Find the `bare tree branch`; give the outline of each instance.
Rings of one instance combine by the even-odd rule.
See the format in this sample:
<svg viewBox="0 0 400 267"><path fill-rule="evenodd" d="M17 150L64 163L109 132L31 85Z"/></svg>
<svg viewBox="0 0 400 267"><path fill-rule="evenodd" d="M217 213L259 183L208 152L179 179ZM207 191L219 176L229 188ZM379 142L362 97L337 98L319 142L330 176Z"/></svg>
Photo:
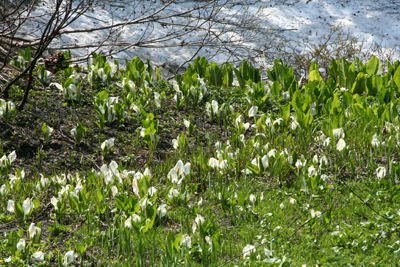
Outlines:
<svg viewBox="0 0 400 267"><path fill-rule="evenodd" d="M237 62L243 59L253 59L268 50L273 40L278 35L279 31L262 26L260 18L249 11L249 7L255 3L232 0L187 1L182 5L174 5L178 0L172 0L165 3L157 1L150 2L138 0L132 0L123 18L117 9L124 6L114 0L108 1L106 10L102 8L103 1L92 0L31 0L28 5L23 5L23 0L7 0L7 5L0 7L0 11L8 16L0 16L0 55L4 54L2 69L6 65L9 58L22 48L33 47L33 56L29 66L11 80L0 94L7 98L9 88L22 77L28 75L28 80L25 90L24 98L18 108L22 108L27 99L30 88L32 74L37 61L45 51L53 51L66 50L78 51L72 62L82 62L88 59L93 52L100 51L106 56L117 56L121 53L132 53L135 48L146 49L157 49L180 48L185 49L185 57L181 57L175 66L177 71L200 53L210 59L216 56ZM84 16L94 18L100 17L96 12L108 12L109 20L101 18L94 22L95 27L81 24L79 18ZM78 42L79 36L90 36L97 33L99 41L88 43L84 41ZM41 8L42 1L54 4L46 8ZM247 43L257 41L259 47L252 47ZM263 5L257 4L262 11ZM170 61L170 67L175 64Z"/></svg>
<svg viewBox="0 0 400 267"><path fill-rule="evenodd" d="M52 15L48 20L39 40L36 41L37 46L31 61L27 67L19 74L12 79L1 93L6 99L9 97L8 92L12 85L13 85L24 76L28 74L28 80L24 92L23 98L18 107L19 111L22 109L28 98L29 91L30 91L33 79L33 71L36 65L37 60L39 59L50 44L56 37L60 35L60 31L77 19L81 15L86 12L93 0L85 0L81 1L73 8L74 0L70 0L66 1L62 0L56 0ZM22 27L26 21L25 16L21 21L22 13L14 12L13 11L9 13L17 14L15 19L9 20L8 17L3 17L3 19L0 23L3 29L7 27L10 28L16 28L18 29ZM10 45L9 52L4 59L3 68L7 63L7 59L12 50L19 46L18 42L14 42L14 36L18 31L16 30L11 32L11 35L7 33L0 35L1 39L6 38L10 39L9 47ZM32 1L28 9L29 14L32 10L33 4L37 1ZM12 21L11 26L9 26L9 21Z"/></svg>

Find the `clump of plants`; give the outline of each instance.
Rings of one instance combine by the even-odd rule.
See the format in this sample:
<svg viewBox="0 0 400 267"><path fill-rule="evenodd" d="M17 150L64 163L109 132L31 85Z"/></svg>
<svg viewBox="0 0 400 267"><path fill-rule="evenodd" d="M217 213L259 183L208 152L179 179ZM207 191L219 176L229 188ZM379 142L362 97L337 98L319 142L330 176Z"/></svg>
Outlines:
<svg viewBox="0 0 400 267"><path fill-rule="evenodd" d="M11 100L3 101L2 125L9 130L2 132L0 190L0 225L3 240L0 244L0 264L16 266L74 265L161 266L222 266L226 265L273 266L324 265L346 263L356 265L395 265L399 260L397 253L400 247L396 233L400 207L398 203L400 166L397 161L400 141L399 126L400 62L384 63L374 56L366 62L356 57L352 60L331 58L326 74L321 72L319 63L310 62L307 78L300 81L293 67L278 59L262 78L262 71L243 61L238 69L231 64L219 65L198 57L184 74L176 75L172 82L162 80L159 69L138 58L126 62L126 68L122 68L117 61L109 62L100 54L94 54L88 65L87 75L72 66L58 73L60 90L53 92L44 70L40 68L39 83L50 91L31 96L38 101L15 114ZM29 137L31 116L38 117ZM314 57L329 57L322 53ZM38 107L42 113L34 115Z"/></svg>

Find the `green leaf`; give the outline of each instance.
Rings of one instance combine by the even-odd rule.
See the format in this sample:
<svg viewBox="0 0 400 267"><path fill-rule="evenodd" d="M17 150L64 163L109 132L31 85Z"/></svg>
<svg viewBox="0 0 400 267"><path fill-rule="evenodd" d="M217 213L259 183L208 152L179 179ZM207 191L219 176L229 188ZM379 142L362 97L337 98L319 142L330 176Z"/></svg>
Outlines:
<svg viewBox="0 0 400 267"><path fill-rule="evenodd" d="M8 242L8 244L11 248L12 253L13 253L14 255L17 250L17 245L21 237L18 234L14 229L9 235Z"/></svg>
<svg viewBox="0 0 400 267"><path fill-rule="evenodd" d="M248 163L247 168L248 169L255 175L258 176L256 175L260 175L260 172L257 166L250 163Z"/></svg>
<svg viewBox="0 0 400 267"><path fill-rule="evenodd" d="M378 120L378 118L374 112L369 106L366 111L366 116L370 121L371 119L371 124L376 123Z"/></svg>
<svg viewBox="0 0 400 267"><path fill-rule="evenodd" d="M198 75L199 73L200 78L205 78L206 76L208 66L208 62L206 58L204 57L197 57L194 61L193 65L195 70Z"/></svg>
<svg viewBox="0 0 400 267"><path fill-rule="evenodd" d="M178 143L179 148L186 148L188 144L188 142L185 134L183 133L179 136Z"/></svg>
<svg viewBox="0 0 400 267"><path fill-rule="evenodd" d="M378 75L382 75L383 71L383 66L382 62L376 57L374 55L369 61L367 65L366 72L369 76Z"/></svg>
<svg viewBox="0 0 400 267"><path fill-rule="evenodd" d="M353 101L353 95L347 91L342 93L342 100L343 108L346 109L352 105Z"/></svg>
<svg viewBox="0 0 400 267"><path fill-rule="evenodd" d="M282 86L277 82L274 82L272 86L271 87L271 92L274 97L280 97L281 95Z"/></svg>
<svg viewBox="0 0 400 267"><path fill-rule="evenodd" d="M355 63L354 61L351 65L350 63L345 60L347 59L342 58L339 63L339 71L338 76L339 74L339 86L345 88L349 90L351 89L355 81L356 76Z"/></svg>
<svg viewBox="0 0 400 267"><path fill-rule="evenodd" d="M128 210L127 205L129 200L128 197L122 195L118 195L116 196L115 197L116 203L116 207L121 210L126 211Z"/></svg>
<svg viewBox="0 0 400 267"><path fill-rule="evenodd" d="M341 102L339 98L338 93L335 93L331 106L331 113L333 114L337 114L341 112L342 110Z"/></svg>
<svg viewBox="0 0 400 267"><path fill-rule="evenodd" d="M42 132L43 136L45 136L47 132L48 128L47 129L47 124L45 123L43 123L42 128Z"/></svg>
<svg viewBox="0 0 400 267"><path fill-rule="evenodd" d="M24 219L24 214L21 204L19 202L15 202L14 204L14 208L16 217L17 220L21 220Z"/></svg>
<svg viewBox="0 0 400 267"><path fill-rule="evenodd" d="M128 206L130 214L134 213L138 213L140 208L140 204L139 203L136 199L136 198L132 196L132 198L131 196L129 200L129 204Z"/></svg>
<svg viewBox="0 0 400 267"><path fill-rule="evenodd" d="M309 75L309 82L317 81L322 82L323 82L323 79L319 71L318 70L314 70L310 72Z"/></svg>
<svg viewBox="0 0 400 267"><path fill-rule="evenodd" d="M37 198L32 201L34 205L34 210L37 211L39 209L40 205L40 200Z"/></svg>
<svg viewBox="0 0 400 267"><path fill-rule="evenodd" d="M354 102L353 103L363 104L362 99L361 101L360 95L356 94L354 95L353 96L353 100Z"/></svg>
<svg viewBox="0 0 400 267"><path fill-rule="evenodd" d="M316 177L310 177L310 181L312 189L316 189L317 186Z"/></svg>
<svg viewBox="0 0 400 267"><path fill-rule="evenodd" d="M293 94L292 101L292 105L294 109L300 109L301 111L302 104L301 93L298 91L297 91Z"/></svg>
<svg viewBox="0 0 400 267"><path fill-rule="evenodd" d="M248 80L250 80L254 82L255 83L257 83L261 81L261 74L259 69L257 69L254 67L250 65L249 64L248 73Z"/></svg>
<svg viewBox="0 0 400 267"><path fill-rule="evenodd" d="M354 94L358 94L360 95L366 91L366 78L364 73L359 73L357 76L355 81L351 89L351 92Z"/></svg>
<svg viewBox="0 0 400 267"><path fill-rule="evenodd" d="M383 78L380 76L375 76L371 78L371 87L368 83L368 93L371 95L376 96L377 93L380 93L383 87L384 83Z"/></svg>
<svg viewBox="0 0 400 267"><path fill-rule="evenodd" d="M282 105L279 106L282 116L283 122L286 123L289 121L290 117L290 114L291 106L289 102L288 104L284 106Z"/></svg>
<svg viewBox="0 0 400 267"><path fill-rule="evenodd" d="M396 71L393 77L393 80L396 86L397 86L397 90L400 91L400 66Z"/></svg>
<svg viewBox="0 0 400 267"><path fill-rule="evenodd" d="M81 214L83 210L82 205L79 203L78 198L74 197L76 196L69 195L69 203L71 207L73 207L78 214Z"/></svg>
<svg viewBox="0 0 400 267"><path fill-rule="evenodd" d="M29 47L25 49L25 59L28 61L32 60L31 59L31 50L30 45Z"/></svg>
<svg viewBox="0 0 400 267"><path fill-rule="evenodd" d="M366 74L367 72L367 65L362 62L358 57L355 57L355 62L357 63L357 67L358 71Z"/></svg>
<svg viewBox="0 0 400 267"><path fill-rule="evenodd" d="M75 246L75 250L80 254L78 255L82 255L84 254L86 250L86 246L82 244L78 243L80 244L78 244Z"/></svg>
<svg viewBox="0 0 400 267"><path fill-rule="evenodd" d="M398 105L396 104L395 104L392 102L391 101L389 109L390 113L390 122L394 123L398 117L399 116L399 112L396 106Z"/></svg>
<svg viewBox="0 0 400 267"><path fill-rule="evenodd" d="M221 70L216 63L212 62L210 65L209 69L209 73L210 81L209 79L210 85L217 86L221 86L222 84L222 74Z"/></svg>
<svg viewBox="0 0 400 267"><path fill-rule="evenodd" d="M287 64L283 65L282 60L279 59L274 61L274 65L272 70L267 69L267 74L269 79L274 82L274 81L278 81L282 87L284 91L289 91L291 95L297 90L298 86L297 79L293 74L293 67L289 68L288 68Z"/></svg>
<svg viewBox="0 0 400 267"><path fill-rule="evenodd" d="M108 95L107 91L102 91L98 93L97 94L96 96L99 100L104 101L109 97L109 93Z"/></svg>
<svg viewBox="0 0 400 267"><path fill-rule="evenodd" d="M138 184L139 189L139 193L141 197L146 197L147 195L148 190L147 185L147 181L146 177L141 177L143 178L139 179Z"/></svg>
<svg viewBox="0 0 400 267"><path fill-rule="evenodd" d="M221 70L223 78L222 85L224 89L232 87L233 79L233 68L232 63L228 63L230 64L224 64L221 66Z"/></svg>
<svg viewBox="0 0 400 267"><path fill-rule="evenodd" d="M174 242L176 239L175 240L173 234L170 230L167 235L166 241L166 245L161 244L165 249L166 250L171 253L174 253L175 251L175 246ZM179 247L178 245L178 250L176 251L179 251Z"/></svg>
<svg viewBox="0 0 400 267"><path fill-rule="evenodd" d="M331 65L329 67L329 74L330 78L332 78L335 82L337 87L340 87L339 82L339 62L337 60L333 59L332 60Z"/></svg>
<svg viewBox="0 0 400 267"><path fill-rule="evenodd" d="M303 121L305 128L307 128L312 124L313 116L311 114L311 109L309 109L305 116L304 115Z"/></svg>
<svg viewBox="0 0 400 267"><path fill-rule="evenodd" d="M288 261L286 261L282 262L279 266L280 267L290 267L291 265L292 264Z"/></svg>
<svg viewBox="0 0 400 267"><path fill-rule="evenodd" d="M319 71L318 65L314 62L313 62L310 68L309 77L309 82L317 81L319 82L323 82L323 79Z"/></svg>
<svg viewBox="0 0 400 267"><path fill-rule="evenodd" d="M185 73L183 78L184 86L187 86L187 88L190 88L197 79L197 75L193 66L189 64L189 65ZM187 91L186 89L185 91Z"/></svg>
<svg viewBox="0 0 400 267"><path fill-rule="evenodd" d="M238 194L238 200L237 198L238 203L240 206L244 206L246 200L244 195L242 194Z"/></svg>
<svg viewBox="0 0 400 267"><path fill-rule="evenodd" d="M247 61L245 60L243 60L239 70L241 75L242 79L245 81L249 80L249 65Z"/></svg>
<svg viewBox="0 0 400 267"><path fill-rule="evenodd" d="M241 72L235 68L234 67L234 71L239 84L240 89L244 90L245 88L246 83L242 76Z"/></svg>
<svg viewBox="0 0 400 267"><path fill-rule="evenodd" d="M147 218L151 220L148 220L145 226L142 230L142 232L146 232L152 229L156 218L156 212L157 208L156 205L150 206L151 205L147 205L146 210L147 214ZM180 245L180 242L179 243Z"/></svg>
<svg viewBox="0 0 400 267"><path fill-rule="evenodd" d="M68 78L67 78L64 83L63 86L64 90L69 87L69 85L73 84L74 78L72 77Z"/></svg>

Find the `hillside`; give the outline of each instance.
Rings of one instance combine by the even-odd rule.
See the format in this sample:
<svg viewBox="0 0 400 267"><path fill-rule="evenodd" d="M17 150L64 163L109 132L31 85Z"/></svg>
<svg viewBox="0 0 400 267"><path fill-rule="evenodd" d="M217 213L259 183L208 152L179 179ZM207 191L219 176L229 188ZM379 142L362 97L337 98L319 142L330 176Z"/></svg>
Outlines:
<svg viewBox="0 0 400 267"><path fill-rule="evenodd" d="M400 62L386 63L372 56L368 62L333 59L325 75L314 62L308 71L307 79L294 75L294 69L277 59L264 77L261 70L243 61L237 69L232 63L220 65L199 57L189 64L184 73L169 81L161 79L160 69L138 58L129 59L123 64L94 53L87 66L72 66L67 63L61 68L46 68L39 65L34 72L34 87L24 108L19 112L15 107L23 98L25 77L11 88L7 101L1 100L2 119L0 123L1 148L0 205L0 265L9 266L302 266L361 265L394 266L398 264L399 197L400 193L399 125ZM30 53L24 51L11 62L17 69L26 67L31 60Z"/></svg>

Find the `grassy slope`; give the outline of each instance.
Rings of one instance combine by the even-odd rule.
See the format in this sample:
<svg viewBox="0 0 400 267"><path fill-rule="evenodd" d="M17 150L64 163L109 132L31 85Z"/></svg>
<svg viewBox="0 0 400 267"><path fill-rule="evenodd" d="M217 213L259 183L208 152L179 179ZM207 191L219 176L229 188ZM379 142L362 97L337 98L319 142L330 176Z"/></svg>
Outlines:
<svg viewBox="0 0 400 267"><path fill-rule="evenodd" d="M11 187L9 176L1 175L0 185L6 184L9 190L0 199L0 230L3 236L0 245L0 260L13 255L13 266L27 264L33 251L46 252L46 266L53 266L69 250L75 250L76 262L86 266L121 266L125 264L149 266L173 266L172 262L182 266L243 266L245 261L251 266L277 266L286 261L289 266L314 266L360 265L395 266L399 260L396 252L399 248L398 235L399 188L391 172L382 179L376 180L376 167L383 166L389 171L389 158L397 158L398 144L374 147L369 144L374 130L378 133L382 142L390 137L395 138L396 132L385 132L378 122L346 117L343 126L347 148L343 153L337 151L334 139L326 146L316 139L321 133L329 133L329 125L324 114L315 118L309 128L292 130L290 122L275 126L275 132L266 131L266 140L261 137L258 149L252 140L256 129L250 128L245 135L246 144L236 143L232 138L235 128L233 120L228 119L226 124L209 121L204 104L213 100L234 105L235 111L244 114L238 107L248 110L245 92L236 88L226 89L208 87L209 93L197 107L183 107L178 111L173 100L174 91L168 82L161 80L153 90L167 95L162 107L158 108L151 102L143 109L153 113L159 124L160 141L155 152L151 152L138 134L137 128L142 125L140 117L131 111L122 126L116 121L105 127L102 134L94 122L98 120L92 101L94 94L104 89L114 96L122 97L121 89L113 83L105 87L94 88L84 84L82 101L78 103L66 103L56 89L37 83L26 108L7 124L0 122L3 154L16 150L17 158L12 164L13 174L17 168L25 170L25 177ZM119 164L119 172L151 170L151 178L147 186L157 188L157 196L151 200L159 207L163 203L168 205L166 217L158 218L146 233L123 227L129 212L123 212L111 190L115 185L120 195L139 200L144 198L133 194L132 176L120 181L114 176L114 182L105 183L101 174L96 174L104 163L108 165L112 160ZM59 218L49 200L63 189L54 179L64 173L73 175L66 180L72 190L79 185L77 174L84 188L86 207L81 213L69 201L65 214ZM179 160L191 163L191 174L186 176L179 193L190 192L186 201L179 196L174 200L169 200L168 195L173 185L166 176ZM237 152L224 171L215 170L207 165L211 157L217 158L215 142L225 143L229 140L232 146L230 152ZM23 221L16 222L14 214L6 211L8 199L23 202L27 197L38 200L38 207ZM258 176L242 172L255 156L266 154L276 148L276 156L269 159L270 170ZM182 119L190 119L196 127L194 133L188 137L188 147L175 151L172 146L172 139L187 131ZM279 107L286 105L290 102L284 99L274 99L260 113L264 113L273 120L282 117ZM299 169L287 167L279 154L285 151L296 152L305 166ZM42 235L39 244L31 244L26 231L31 223L41 223ZM79 121L89 129L81 145L77 146L70 131ZM307 170L312 164L329 178L313 188ZM9 234L21 230L20 235L12 234L15 240L24 237L28 244L24 253L17 252ZM115 137L115 145L104 160L100 148L101 142ZM43 122L54 128L51 141L46 145L41 133ZM257 246L256 253L246 260L240 255L247 244ZM179 233L191 236L191 248L180 245ZM206 221L193 234L193 225L199 213ZM132 207L142 220L139 228L144 226L148 212ZM326 155L327 163L323 166L311 163L316 153L319 158ZM21 91L16 87L11 94L14 101L20 99ZM50 179L50 183L40 189L41 174ZM245 116L244 122L254 123L254 119ZM254 203L250 197L252 193L257 198Z"/></svg>

